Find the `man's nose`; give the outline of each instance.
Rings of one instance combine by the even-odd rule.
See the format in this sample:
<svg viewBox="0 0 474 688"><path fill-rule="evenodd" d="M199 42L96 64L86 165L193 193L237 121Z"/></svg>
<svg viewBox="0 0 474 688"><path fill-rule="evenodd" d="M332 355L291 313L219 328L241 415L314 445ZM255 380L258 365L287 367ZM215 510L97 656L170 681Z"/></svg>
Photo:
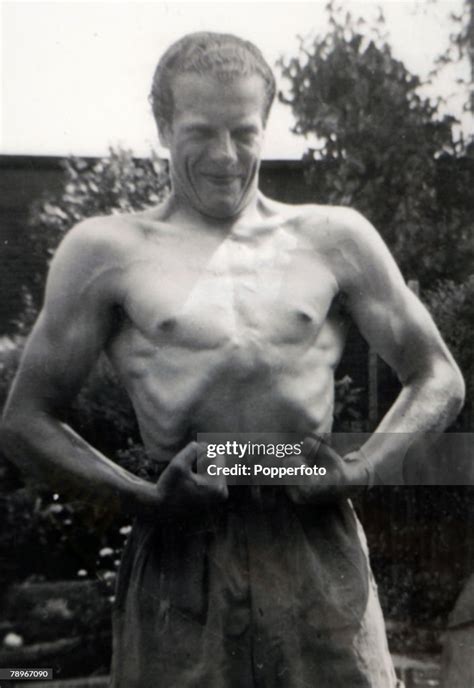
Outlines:
<svg viewBox="0 0 474 688"><path fill-rule="evenodd" d="M237 158L236 153L235 144L230 133L228 132L220 132L215 138L210 146L209 155L212 160L216 162L229 164L235 162Z"/></svg>

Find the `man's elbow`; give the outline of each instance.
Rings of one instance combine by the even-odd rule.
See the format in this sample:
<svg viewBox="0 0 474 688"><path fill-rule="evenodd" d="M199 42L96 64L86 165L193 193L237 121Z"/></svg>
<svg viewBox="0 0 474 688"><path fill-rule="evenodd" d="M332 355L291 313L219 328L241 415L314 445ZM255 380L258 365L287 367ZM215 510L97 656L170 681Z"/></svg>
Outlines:
<svg viewBox="0 0 474 688"><path fill-rule="evenodd" d="M453 362L444 362L435 367L435 373L433 376L433 384L432 391L434 394L434 399L438 398L441 408L440 409L444 418L444 424L447 426L451 425L455 420L464 406L465 398L465 384L464 379L457 365Z"/></svg>
<svg viewBox="0 0 474 688"><path fill-rule="evenodd" d="M465 384L463 376L455 362L444 357L436 357L422 373L420 368L408 381L408 386L412 384L421 391L423 389L423 396L430 405L437 410L444 426L446 427L452 424L464 406L465 398Z"/></svg>
<svg viewBox="0 0 474 688"><path fill-rule="evenodd" d="M465 402L466 388L464 379L460 371L457 366L453 366L451 369L449 386L448 384L450 403L450 407L452 410L452 421L456 418L462 409Z"/></svg>

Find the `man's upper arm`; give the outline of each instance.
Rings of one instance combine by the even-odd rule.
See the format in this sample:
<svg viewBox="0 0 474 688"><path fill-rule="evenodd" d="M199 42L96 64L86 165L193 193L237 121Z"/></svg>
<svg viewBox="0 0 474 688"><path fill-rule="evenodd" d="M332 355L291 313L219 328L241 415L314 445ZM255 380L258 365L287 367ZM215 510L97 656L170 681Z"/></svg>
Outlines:
<svg viewBox="0 0 474 688"><path fill-rule="evenodd" d="M342 221L339 227L340 235L340 257L338 267L338 279L341 290L346 294L348 308L361 333L382 358L396 371L403 384L415 377L431 375L439 362L445 362L452 366L456 366L429 313L412 291L408 288L390 252L372 225L356 212L341 208Z"/></svg>
<svg viewBox="0 0 474 688"><path fill-rule="evenodd" d="M28 340L9 400L8 409L13 416L16 410L24 411L29 409L58 410L76 394L104 346L110 333L112 307L117 295L117 276L119 265L111 250L110 240L103 231L100 220L92 220L80 224L70 231L61 244L52 262L47 282L44 306Z"/></svg>

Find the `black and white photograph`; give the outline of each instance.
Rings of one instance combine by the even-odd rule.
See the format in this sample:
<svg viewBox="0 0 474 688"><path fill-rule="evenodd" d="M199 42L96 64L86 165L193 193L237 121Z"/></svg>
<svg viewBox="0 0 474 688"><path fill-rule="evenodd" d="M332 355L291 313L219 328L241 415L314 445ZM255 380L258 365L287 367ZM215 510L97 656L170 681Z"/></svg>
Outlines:
<svg viewBox="0 0 474 688"><path fill-rule="evenodd" d="M474 688L474 0L313 0L309 2L53 1L4 0L0 4L0 525L0 687L33 685L42 688Z"/></svg>

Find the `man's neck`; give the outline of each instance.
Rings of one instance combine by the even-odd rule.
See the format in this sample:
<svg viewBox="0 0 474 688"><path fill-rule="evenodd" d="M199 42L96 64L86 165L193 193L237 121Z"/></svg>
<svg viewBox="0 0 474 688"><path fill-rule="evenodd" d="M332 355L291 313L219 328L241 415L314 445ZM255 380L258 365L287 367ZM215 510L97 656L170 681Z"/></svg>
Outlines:
<svg viewBox="0 0 474 688"><path fill-rule="evenodd" d="M266 216L262 209L264 198L256 186L248 196L245 203L236 213L225 217L217 217L207 214L196 208L191 204L187 198L182 196L176 190L172 189L171 194L168 200L168 210L175 218L194 225L203 226L207 228L214 228L219 231L230 232L234 228L242 224L249 224L259 222Z"/></svg>

